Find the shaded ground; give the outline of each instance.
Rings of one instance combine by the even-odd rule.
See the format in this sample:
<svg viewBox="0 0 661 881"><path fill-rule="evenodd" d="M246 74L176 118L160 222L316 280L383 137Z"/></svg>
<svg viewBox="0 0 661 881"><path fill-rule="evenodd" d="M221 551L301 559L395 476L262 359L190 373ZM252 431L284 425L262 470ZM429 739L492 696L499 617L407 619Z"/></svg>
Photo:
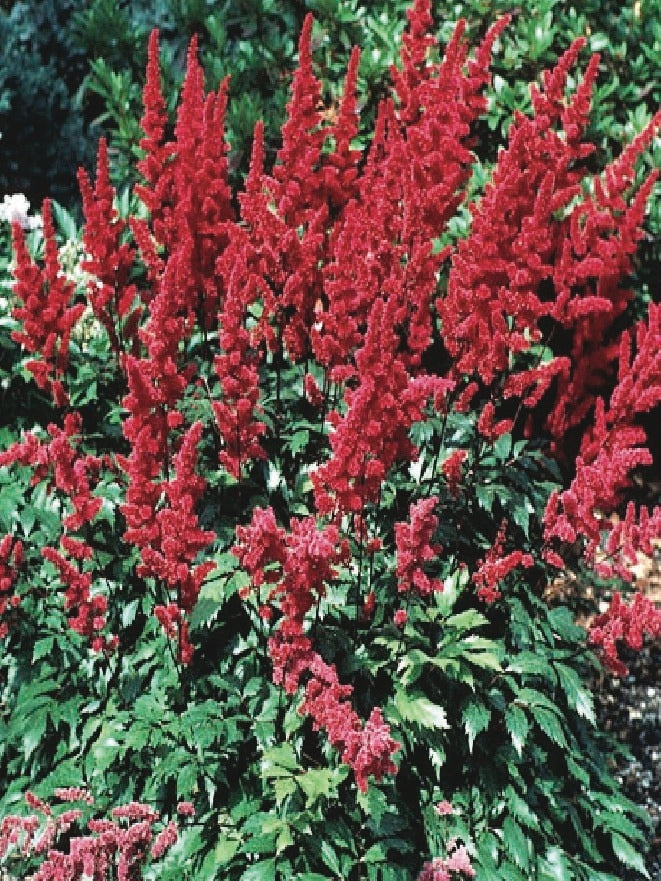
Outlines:
<svg viewBox="0 0 661 881"><path fill-rule="evenodd" d="M606 729L614 732L618 740L627 744L632 754L631 761L619 768L617 776L628 796L647 810L654 823L650 850L646 862L651 881L661 881L661 643L657 640L655 644L645 646L642 652L622 654L630 674L624 679L604 678L595 691L595 701L599 720ZM641 561L636 574L636 586L650 597L656 604L661 604L661 547L657 547L654 558ZM623 881L633 881L641 876L635 873L624 876Z"/></svg>
<svg viewBox="0 0 661 881"><path fill-rule="evenodd" d="M655 824L651 839L651 849L646 862L651 881L661 881L661 684L659 674L661 659L661 645L646 646L638 656L632 653L624 659L629 667L629 676L623 679L605 679L594 695L599 719L604 728L614 732L619 740L626 743L632 754L631 760L619 768L616 776L628 796L647 810ZM637 881L641 876L634 872L623 876L623 881Z"/></svg>

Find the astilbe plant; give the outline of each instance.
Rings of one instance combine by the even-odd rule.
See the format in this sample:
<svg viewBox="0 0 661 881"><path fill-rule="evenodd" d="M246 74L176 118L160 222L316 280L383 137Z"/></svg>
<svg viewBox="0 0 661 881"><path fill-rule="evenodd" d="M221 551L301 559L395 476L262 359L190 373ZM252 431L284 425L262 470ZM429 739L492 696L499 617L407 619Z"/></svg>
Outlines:
<svg viewBox="0 0 661 881"><path fill-rule="evenodd" d="M532 93L533 114L516 116L484 193L468 206L471 230L459 243L448 234L449 223L466 200L476 153L475 123L486 110L490 55L510 19L496 21L472 56L461 21L437 62L429 0L417 0L411 10L392 96L381 103L369 151L356 150L358 49L350 57L343 99L334 118L324 114L312 56L312 17L305 18L282 145L268 169L261 125L256 128L250 169L242 193L230 192L224 129L228 82L206 96L194 38L173 129L161 89L157 32L150 37L139 172L128 218L120 213L102 140L95 183L81 170L87 288L80 292L61 269L49 202L44 203L44 265L28 253L22 229L15 223L15 341L30 353L26 366L54 406L53 424L32 430L0 455L0 463L47 497L61 518L59 534L41 544L18 526L0 542L0 634L10 641L33 594L32 577L62 585L69 624L109 666L109 689L135 645L135 626L170 644L180 683L176 705L182 710L208 693L205 676L217 653L241 657L247 645L280 692L279 723L289 701L296 710L288 735L325 767L350 766L358 790L350 797L373 817L361 836L376 835L386 809L373 791L402 800L402 824L437 855L421 869L420 879L521 877L534 858L541 877L553 860L547 839L524 845L506 824L505 857L488 829L503 807L476 807L476 782L453 815L444 858L431 820L433 802L464 785L444 759L455 748L460 769L477 760L476 737L489 730L517 781L544 762L531 746L523 772L517 764L533 722L558 746L580 751L586 732L559 728L559 708L539 690L547 671L517 665L516 652L545 639L571 710L589 716L576 672L559 646L576 635L536 597L554 569L575 567L577 541L599 574L623 576L660 535L661 513L630 503L617 526L607 520L625 504L635 469L653 462L639 418L659 405L661 386L659 307L627 330L634 289L627 285L656 173L634 190L635 163L655 136L659 115L600 176L587 174L590 94L600 67L594 55L568 98L567 83L585 42L576 41ZM156 814L146 807L129 829L93 820L97 838L71 839L69 855L49 855L35 878L105 876L95 861L120 853L120 877L137 877L129 863L147 848ZM628 607L617 594L608 612L596 620L589 639L618 673L617 640L639 648L644 634L659 635L660 612L640 595ZM77 405L76 359L85 359L71 333L87 307L94 312L108 380L94 410ZM238 643L212 647L204 631L237 597L222 595L207 622L202 615L212 585L229 573L241 573ZM576 878L608 859L587 844L574 809ZM280 872L294 871L285 842L265 864ZM254 756L256 734L244 712L240 754ZM37 831L31 818L3 822L28 840ZM226 877L258 878L238 854ZM388 878L389 843L371 878ZM143 617L132 626L136 607L158 619L161 638ZM419 805L408 803L401 777L421 791ZM423 862L414 854L400 876L412 878ZM133 591L134 611L124 619L120 598ZM276 808L296 792L279 783ZM455 730L467 736L447 735L446 699ZM321 864L308 854L304 868L318 873ZM567 435L580 437L578 456ZM55 567L40 573L40 557Z"/></svg>
<svg viewBox="0 0 661 881"><path fill-rule="evenodd" d="M94 804L94 798L82 788L55 788L54 797L65 804L79 803L83 806L53 812L52 806L30 792L26 793L26 802L35 813L28 815L11 815L4 817L0 824L0 857L13 857L27 863L30 858L45 856L37 872L30 876L35 881L82 881L87 878L103 881L115 878L119 881L136 881L144 877L143 870L147 861L160 859L178 839L178 827L176 821L171 821L155 836L153 828L160 816L150 806L133 802L112 809L112 820L89 818L87 822L88 835L75 836L70 834L83 817L83 810ZM56 847L58 840L69 834L68 853L64 853ZM183 816L187 812L183 804Z"/></svg>

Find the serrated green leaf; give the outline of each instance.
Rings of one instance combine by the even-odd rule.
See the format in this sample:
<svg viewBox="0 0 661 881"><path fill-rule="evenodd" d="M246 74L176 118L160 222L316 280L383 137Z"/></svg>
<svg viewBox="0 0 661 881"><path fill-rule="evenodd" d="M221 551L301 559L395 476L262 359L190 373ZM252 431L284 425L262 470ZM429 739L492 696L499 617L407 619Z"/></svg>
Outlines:
<svg viewBox="0 0 661 881"><path fill-rule="evenodd" d="M584 639L585 635L584 628L576 624L573 614L566 606L559 606L549 611L549 621L554 632L563 639L573 643Z"/></svg>
<svg viewBox="0 0 661 881"><path fill-rule="evenodd" d="M554 742L559 746L567 748L567 740L561 724L556 714L550 710L533 705L532 714L536 722L542 731Z"/></svg>
<svg viewBox="0 0 661 881"><path fill-rule="evenodd" d="M512 741L514 747L519 756L522 756L523 750L529 731L529 724L527 716L520 706L512 704L507 707L505 714L505 724Z"/></svg>
<svg viewBox="0 0 661 881"><path fill-rule="evenodd" d="M593 696L583 684L577 672L573 669L562 663L555 663L555 667L561 687L566 695L569 706L573 709L583 718L587 719L592 725L596 725L596 720L593 701Z"/></svg>
<svg viewBox="0 0 661 881"><path fill-rule="evenodd" d="M287 776L289 777L275 778L273 781L273 789L275 794L276 802L279 806L283 802L286 797L293 794L296 790L296 782L294 776Z"/></svg>
<svg viewBox="0 0 661 881"><path fill-rule="evenodd" d="M570 868L568 860L564 852L560 847L554 846L548 849L544 857L538 857L538 876L541 881L573 881L573 873Z"/></svg>
<svg viewBox="0 0 661 881"><path fill-rule="evenodd" d="M489 513L491 513L496 496L496 490L494 486L490 484L477 484L475 487L475 492L478 503L482 509Z"/></svg>
<svg viewBox="0 0 661 881"><path fill-rule="evenodd" d="M321 857L324 863L335 875L335 876L342 877L341 868L338 856L333 848L328 841L324 840L321 844Z"/></svg>
<svg viewBox="0 0 661 881"><path fill-rule="evenodd" d="M508 670L517 673L539 676L551 681L555 680L553 669L549 664L547 659L531 651L522 651L513 656L509 662Z"/></svg>
<svg viewBox="0 0 661 881"><path fill-rule="evenodd" d="M590 782L590 776L585 769L580 766L570 755L567 755L566 760L568 770L573 777L586 786L588 786Z"/></svg>
<svg viewBox="0 0 661 881"><path fill-rule="evenodd" d="M280 855L285 850L292 845L294 841L291 830L291 827L287 824L279 833L276 840L276 856Z"/></svg>
<svg viewBox="0 0 661 881"><path fill-rule="evenodd" d="M516 697L516 703L532 707L541 707L558 714L562 711L543 693L533 688L525 687L518 690Z"/></svg>
<svg viewBox="0 0 661 881"><path fill-rule="evenodd" d="M306 805L309 807L313 804L321 797L330 797L336 791L337 783L335 771L326 769L312 769L295 777L296 782L303 791L306 797Z"/></svg>
<svg viewBox="0 0 661 881"><path fill-rule="evenodd" d="M614 832L611 835L611 843L616 857L622 864L634 869L646 878L650 878L649 872L647 871L643 857L632 845L626 838L618 833Z"/></svg>
<svg viewBox="0 0 661 881"><path fill-rule="evenodd" d="M462 711L462 717L469 744L469 751L472 753L475 740L477 736L488 728L491 717L491 712L489 708L482 703L475 701L470 701Z"/></svg>
<svg viewBox="0 0 661 881"><path fill-rule="evenodd" d="M509 812L517 821L521 825L532 830L538 830L540 823L539 817L533 812L528 804L516 791L511 784L505 789L505 795Z"/></svg>
<svg viewBox="0 0 661 881"><path fill-rule="evenodd" d="M289 443L290 449L293 455L296 455L308 445L310 436L308 430L305 429L294 432Z"/></svg>
<svg viewBox="0 0 661 881"><path fill-rule="evenodd" d="M387 849L381 841L369 847L363 858L366 863L376 863L385 862L387 859Z"/></svg>
<svg viewBox="0 0 661 881"><path fill-rule="evenodd" d="M468 609L460 613L452 615L444 621L444 627L458 631L465 631L479 628L488 624L488 620L484 614L474 609Z"/></svg>
<svg viewBox="0 0 661 881"><path fill-rule="evenodd" d="M529 865L529 852L527 839L518 823L511 817L507 816L503 824L503 833L505 848L518 867L527 872Z"/></svg>
<svg viewBox="0 0 661 881"><path fill-rule="evenodd" d="M35 713L34 715L26 717L24 721L25 728L22 740L25 759L29 759L43 738L46 728L47 717L45 713Z"/></svg>
<svg viewBox="0 0 661 881"><path fill-rule="evenodd" d="M497 458L501 461L506 461L511 452L512 446L512 437L510 433L505 433L496 440L494 444L494 452Z"/></svg>
<svg viewBox="0 0 661 881"><path fill-rule="evenodd" d="M466 651L463 656L466 662L478 667L484 669L500 672L502 669L500 656L492 652L478 651Z"/></svg>
<svg viewBox="0 0 661 881"><path fill-rule="evenodd" d="M520 503L513 506L512 519L517 526L522 530L527 539L529 538L530 518L530 514L534 512L534 508L527 499L524 503Z"/></svg>
<svg viewBox="0 0 661 881"><path fill-rule="evenodd" d="M405 721L416 723L422 727L440 729L449 729L445 710L422 695L408 696L402 688L395 695L395 705L400 714Z"/></svg>
<svg viewBox="0 0 661 881"><path fill-rule="evenodd" d="M502 863L498 866L497 875L498 881L529 881L529 876L524 876L522 873L513 863L507 861ZM495 875L490 877L496 877Z"/></svg>
<svg viewBox="0 0 661 881"><path fill-rule="evenodd" d="M37 641L34 646L32 659L34 664L38 660L48 656L51 652L54 645L55 639L52 637L46 637Z"/></svg>

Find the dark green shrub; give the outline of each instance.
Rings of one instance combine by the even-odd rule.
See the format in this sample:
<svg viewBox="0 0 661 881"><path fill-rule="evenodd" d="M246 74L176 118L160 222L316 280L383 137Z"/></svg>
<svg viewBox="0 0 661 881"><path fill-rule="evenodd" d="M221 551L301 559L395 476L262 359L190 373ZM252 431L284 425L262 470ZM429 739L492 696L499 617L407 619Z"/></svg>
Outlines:
<svg viewBox="0 0 661 881"><path fill-rule="evenodd" d="M78 164L88 164L93 157L79 93L87 68L84 53L73 43L70 27L71 16L80 5L74 0L40 0L40 2L16 2L7 10L0 10L0 194L22 192L35 204L49 194L66 203L76 198L72 175Z"/></svg>

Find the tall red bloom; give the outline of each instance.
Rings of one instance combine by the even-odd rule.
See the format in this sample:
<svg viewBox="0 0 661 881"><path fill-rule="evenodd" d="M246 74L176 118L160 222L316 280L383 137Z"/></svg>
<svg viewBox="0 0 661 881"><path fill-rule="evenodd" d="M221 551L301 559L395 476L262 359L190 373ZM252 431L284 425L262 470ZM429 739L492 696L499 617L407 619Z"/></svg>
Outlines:
<svg viewBox="0 0 661 881"><path fill-rule="evenodd" d="M100 139L98 151L96 183L93 189L84 168L79 170L78 177L82 197L85 220L83 231L83 242L90 257L83 262L83 268L93 276L88 285L88 298L95 314L107 331L113 348L117 351L123 350L117 321L125 319L134 303L137 293L136 285L130 281L135 259L135 248L125 239L127 232L127 223L120 216L114 205L115 191L110 181L106 139Z"/></svg>
<svg viewBox="0 0 661 881"><path fill-rule="evenodd" d="M397 772L392 756L400 746L392 738L379 710L375 708L364 725L349 702L353 689L351 685L340 683L335 666L326 663L314 649L305 627L306 616L325 594L327 585L336 575L335 566L344 558L344 549L338 546L339 538L337 527L331 525L319 530L314 519L292 520L289 534L278 527L272 510L255 510L250 526L237 528L238 542L234 551L250 575L255 589L266 582L272 584L267 601L278 604L282 617L278 626L269 639L269 650L274 666L273 679L292 695L305 682L304 699L299 708L300 713L310 715L315 729L325 731L331 743L340 753L343 761L353 768L359 788L365 792L370 774L380 781L383 775Z"/></svg>
<svg viewBox="0 0 661 881"><path fill-rule="evenodd" d="M11 534L6 534L0 541L0 639L7 635L9 627L5 616L8 609L14 608L20 604L20 597L12 594L13 588L24 560L24 553L22 541L15 539Z"/></svg>
<svg viewBox="0 0 661 881"><path fill-rule="evenodd" d="M409 523L395 523L395 537L397 553L397 568L398 588L400 592L417 591L422 597L433 592L443 590L443 583L438 579L430 577L424 570L424 564L430 562L442 552L441 544L431 543L438 524L438 518L433 512L439 500L435 495L410 505Z"/></svg>
<svg viewBox="0 0 661 881"><path fill-rule="evenodd" d="M75 285L67 279L60 266L50 201L46 199L43 205L43 226L45 246L44 266L40 267L32 258L27 250L24 231L18 222L12 225L13 244L16 260L14 294L24 304L13 309L13 314L22 324L22 329L11 332L12 338L39 358L26 363L39 387L51 393L57 406L65 406L69 400L63 382L69 359L69 343L72 329L85 310L85 304L74 304Z"/></svg>
<svg viewBox="0 0 661 881"><path fill-rule="evenodd" d="M645 430L635 422L640 415L653 409L661 400L661 306L650 303L647 321L641 321L636 328L636 352L632 352L632 339L629 333L623 334L620 347L618 382L611 396L608 409L602 398L597 399L593 424L585 431L576 465L576 473L568 489L549 498L544 517L546 542L557 540L573 543L580 535L587 540L586 555L593 563L604 534L610 530L604 517L616 510L622 499L622 492L630 485L632 472L639 466L652 464L652 455L647 447ZM605 575L616 573L627 576L630 564L635 562L637 550L649 551L651 539L661 537L661 508L651 513L642 508L638 519L630 509L623 524L615 528L606 542L609 557L599 563L599 570Z"/></svg>

